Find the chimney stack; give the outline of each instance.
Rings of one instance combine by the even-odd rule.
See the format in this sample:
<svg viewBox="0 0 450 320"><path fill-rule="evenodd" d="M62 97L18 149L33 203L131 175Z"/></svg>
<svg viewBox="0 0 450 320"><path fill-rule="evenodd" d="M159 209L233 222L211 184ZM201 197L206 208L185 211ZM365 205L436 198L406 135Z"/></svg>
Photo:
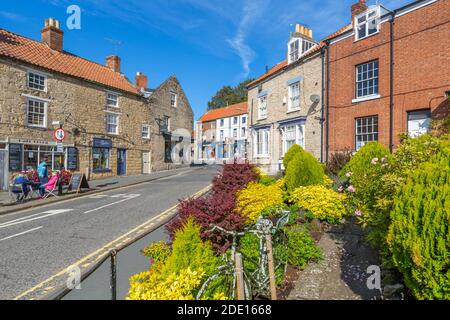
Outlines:
<svg viewBox="0 0 450 320"><path fill-rule="evenodd" d="M111 56L106 57L106 66L114 71L120 73L121 69L121 60L119 56L115 55L111 55Z"/></svg>
<svg viewBox="0 0 450 320"><path fill-rule="evenodd" d="M148 77L141 72L137 72L135 79L136 81L136 88L139 90L146 89L148 85Z"/></svg>
<svg viewBox="0 0 450 320"><path fill-rule="evenodd" d="M41 30L41 34L42 42L48 45L52 49L58 51L63 51L63 38L64 32L60 28L60 22L52 18L47 18L45 22L44 28Z"/></svg>
<svg viewBox="0 0 450 320"><path fill-rule="evenodd" d="M352 24L354 24L355 17L360 14L366 11L367 9L366 0L359 0L357 3L351 6Z"/></svg>
<svg viewBox="0 0 450 320"><path fill-rule="evenodd" d="M305 26L298 23L297 23L295 27L295 33L298 35L300 35L307 38L311 40L313 39L313 33L311 29Z"/></svg>

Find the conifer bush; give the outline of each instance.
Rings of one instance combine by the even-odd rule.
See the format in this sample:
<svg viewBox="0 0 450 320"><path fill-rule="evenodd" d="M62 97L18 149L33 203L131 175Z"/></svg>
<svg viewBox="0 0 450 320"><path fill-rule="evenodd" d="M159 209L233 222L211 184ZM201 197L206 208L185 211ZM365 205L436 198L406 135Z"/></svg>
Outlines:
<svg viewBox="0 0 450 320"><path fill-rule="evenodd" d="M283 164L286 171L287 169L289 164L298 153L304 152L303 148L298 145L299 144L294 144L286 153L283 160Z"/></svg>
<svg viewBox="0 0 450 320"><path fill-rule="evenodd" d="M288 191L292 191L297 188L302 186L317 185L322 185L325 183L324 180L325 175L323 166L309 153L304 151L295 155L290 162L286 171L285 179L286 185Z"/></svg>
<svg viewBox="0 0 450 320"><path fill-rule="evenodd" d="M409 287L417 299L450 299L450 159L448 149L437 155L432 162L422 164L418 169L411 173L406 181L400 188L394 200L394 208L391 214L391 222L387 238L388 247L392 255L392 263L403 273L405 284Z"/></svg>

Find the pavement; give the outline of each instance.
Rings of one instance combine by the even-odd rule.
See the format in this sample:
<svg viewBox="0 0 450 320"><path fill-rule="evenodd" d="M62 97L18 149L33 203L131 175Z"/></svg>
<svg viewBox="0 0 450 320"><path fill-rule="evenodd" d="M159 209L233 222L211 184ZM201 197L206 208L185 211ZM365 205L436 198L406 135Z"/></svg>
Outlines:
<svg viewBox="0 0 450 320"><path fill-rule="evenodd" d="M380 264L378 253L367 244L364 239L364 234L359 227L355 225L353 218L342 225L334 226L324 234L318 244L323 252L323 260L315 263L310 263L300 274L287 300L370 300L381 299L381 294L379 290L372 290L367 287L367 280L371 274L367 273L368 266L379 266Z"/></svg>
<svg viewBox="0 0 450 320"><path fill-rule="evenodd" d="M166 176L162 172L158 179L154 174L152 182L138 177L125 180L118 179L114 186L123 185L120 189L106 189L112 185L102 187L104 191L86 194L81 197L60 201L35 208L31 208L0 216L0 299L41 299L66 282L69 274L67 268L74 265L78 266L82 272L87 269L113 248L120 247L169 217L176 208L179 200L203 192L208 189L212 179L217 173L218 167L207 167L184 169ZM104 179L97 187L107 184ZM139 184L129 186L132 181Z"/></svg>

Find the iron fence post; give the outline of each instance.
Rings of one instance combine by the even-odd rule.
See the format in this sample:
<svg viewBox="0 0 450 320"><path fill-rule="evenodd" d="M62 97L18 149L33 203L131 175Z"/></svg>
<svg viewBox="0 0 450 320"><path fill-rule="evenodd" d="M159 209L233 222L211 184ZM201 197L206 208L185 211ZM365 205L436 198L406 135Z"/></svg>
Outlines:
<svg viewBox="0 0 450 320"><path fill-rule="evenodd" d="M110 253L110 258L111 266L110 264L111 270L110 284L111 294L111 300L117 300L117 280L116 276L117 270L117 254L116 250L112 250Z"/></svg>

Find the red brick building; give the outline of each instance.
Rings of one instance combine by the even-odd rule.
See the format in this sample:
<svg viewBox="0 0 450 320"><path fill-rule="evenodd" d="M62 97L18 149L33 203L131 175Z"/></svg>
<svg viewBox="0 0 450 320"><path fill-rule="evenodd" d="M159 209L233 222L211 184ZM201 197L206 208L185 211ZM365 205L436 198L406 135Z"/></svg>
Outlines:
<svg viewBox="0 0 450 320"><path fill-rule="evenodd" d="M399 134L409 132L412 136L427 132L431 118L438 118L449 111L448 97L450 86L450 0L424 0L416 1L392 11L381 5L367 6L364 0L360 1L351 7L352 22L347 31L329 40L327 50L326 78L327 116L325 143L328 156L335 152L345 150L357 150L369 141L376 140L388 147L394 148L399 142Z"/></svg>

